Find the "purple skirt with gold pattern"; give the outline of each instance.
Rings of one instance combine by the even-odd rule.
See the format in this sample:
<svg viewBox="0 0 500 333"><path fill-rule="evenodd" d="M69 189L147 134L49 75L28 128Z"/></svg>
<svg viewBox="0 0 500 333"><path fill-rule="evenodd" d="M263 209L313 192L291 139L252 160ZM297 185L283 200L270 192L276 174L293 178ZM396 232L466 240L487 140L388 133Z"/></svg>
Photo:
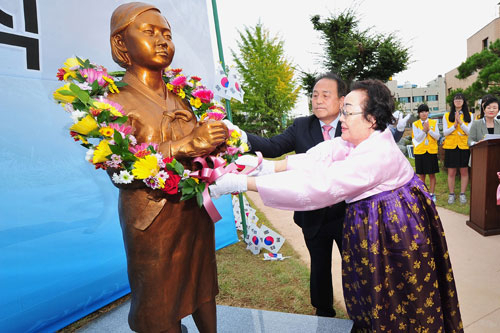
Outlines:
<svg viewBox="0 0 500 333"><path fill-rule="evenodd" d="M407 184L395 190L383 192L348 205L344 227L342 266L344 296L349 316L354 322L355 328L369 331L414 332L463 332L454 278L442 225L435 206L422 182L415 176Z"/></svg>

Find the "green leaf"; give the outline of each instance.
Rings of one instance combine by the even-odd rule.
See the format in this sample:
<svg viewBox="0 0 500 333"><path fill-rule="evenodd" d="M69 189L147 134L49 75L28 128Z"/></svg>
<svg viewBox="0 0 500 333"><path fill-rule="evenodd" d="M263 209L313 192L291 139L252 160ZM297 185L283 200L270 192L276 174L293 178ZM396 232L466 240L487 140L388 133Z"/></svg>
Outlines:
<svg viewBox="0 0 500 333"><path fill-rule="evenodd" d="M178 162L174 164L174 169L173 171L179 175L182 175L184 171L184 168L182 164Z"/></svg>
<svg viewBox="0 0 500 333"><path fill-rule="evenodd" d="M71 83L69 87L71 91L75 93L79 100L83 102L84 104L88 104L90 99L89 93L88 92L81 89L76 85L72 83Z"/></svg>
<svg viewBox="0 0 500 333"><path fill-rule="evenodd" d="M119 117L113 120L113 123L122 124L126 123L128 121L128 117L126 116L121 116L123 117Z"/></svg>
<svg viewBox="0 0 500 333"><path fill-rule="evenodd" d="M203 205L203 196L201 192L197 192L196 194L196 198L198 206L201 208Z"/></svg>
<svg viewBox="0 0 500 333"><path fill-rule="evenodd" d="M191 194L195 192L195 189L193 187L189 186L190 187L183 187L183 194Z"/></svg>
<svg viewBox="0 0 500 333"><path fill-rule="evenodd" d="M125 140L124 140L122 136L119 132L115 130L113 136L113 140L117 143L115 144L122 145Z"/></svg>
<svg viewBox="0 0 500 333"><path fill-rule="evenodd" d="M67 90L62 90L58 91L61 95L68 96L75 96L75 93L71 91Z"/></svg>
<svg viewBox="0 0 500 333"><path fill-rule="evenodd" d="M95 80L92 84L91 86L92 90L92 91L96 91L96 92L101 89L100 88L99 84L97 80Z"/></svg>
<svg viewBox="0 0 500 333"><path fill-rule="evenodd" d="M113 72L108 72L108 74L114 77L123 77L125 75L125 71L111 71Z"/></svg>

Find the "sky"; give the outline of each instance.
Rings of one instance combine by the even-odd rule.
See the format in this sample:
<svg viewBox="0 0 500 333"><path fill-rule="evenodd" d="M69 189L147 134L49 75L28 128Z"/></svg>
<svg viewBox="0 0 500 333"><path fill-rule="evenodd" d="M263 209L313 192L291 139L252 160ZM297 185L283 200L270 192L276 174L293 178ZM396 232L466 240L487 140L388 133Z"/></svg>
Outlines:
<svg viewBox="0 0 500 333"><path fill-rule="evenodd" d="M245 27L253 27L260 21L272 36L276 36L284 41L285 57L300 69L309 72L323 72L318 55L322 53L320 35L312 27L310 17L318 14L323 18L340 13L349 8L354 9L360 21L360 28L367 29L375 33L394 33L410 50L410 63L407 70L392 77L401 84L407 81L424 87L428 82L460 65L466 59L466 40L498 16L498 0L459 1L455 0L358 0L354 1L344 0L310 0L306 1L286 0L216 0L225 61L227 65L233 65L230 49L237 51L238 30L243 31ZM302 108L305 102L303 97L298 106Z"/></svg>

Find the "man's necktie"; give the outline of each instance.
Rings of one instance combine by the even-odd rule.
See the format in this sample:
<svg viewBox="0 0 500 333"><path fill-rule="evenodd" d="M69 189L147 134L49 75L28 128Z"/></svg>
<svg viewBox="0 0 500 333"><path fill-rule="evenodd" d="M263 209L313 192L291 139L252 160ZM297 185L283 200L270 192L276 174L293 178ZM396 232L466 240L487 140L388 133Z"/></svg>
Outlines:
<svg viewBox="0 0 500 333"><path fill-rule="evenodd" d="M323 136L325 141L331 139L329 132L332 128L332 126L328 125L324 125L322 126L323 130Z"/></svg>

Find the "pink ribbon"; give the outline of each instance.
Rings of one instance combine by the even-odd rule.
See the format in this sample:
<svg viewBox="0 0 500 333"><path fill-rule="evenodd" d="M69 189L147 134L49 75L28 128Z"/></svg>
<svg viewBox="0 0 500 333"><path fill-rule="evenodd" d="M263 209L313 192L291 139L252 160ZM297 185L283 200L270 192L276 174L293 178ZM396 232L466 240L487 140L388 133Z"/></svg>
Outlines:
<svg viewBox="0 0 500 333"><path fill-rule="evenodd" d="M225 160L219 157L209 156L204 158L200 157L195 158L194 161L200 163L203 169L191 173L190 176L197 178L201 180L206 183L205 189L202 194L203 198L203 205L210 217L214 223L218 221L222 218L220 214L217 210L209 194L208 187L213 182L218 178L227 173L233 172L238 167L233 163L232 163L225 167ZM208 164L205 158L209 158L213 163L214 167L212 168L208 167Z"/></svg>
<svg viewBox="0 0 500 333"><path fill-rule="evenodd" d="M210 156L206 157L198 157L193 160L201 164L202 168L201 170L190 173L190 176L201 180L207 184L202 194L203 198L203 205L210 217L214 223L218 221L222 218L215 206L209 193L208 186L214 182L223 175L227 173L239 173L237 170L238 166L234 163L231 163L225 167L225 160L219 157ZM244 172L240 174L248 174L257 168L262 162L263 158L261 152L255 152L258 157L258 162L256 166ZM213 168L208 167L207 158L211 160L214 166Z"/></svg>
<svg viewBox="0 0 500 333"><path fill-rule="evenodd" d="M500 205L500 184L497 188L497 205ZM500 182L500 172L497 172L497 176L498 176Z"/></svg>

